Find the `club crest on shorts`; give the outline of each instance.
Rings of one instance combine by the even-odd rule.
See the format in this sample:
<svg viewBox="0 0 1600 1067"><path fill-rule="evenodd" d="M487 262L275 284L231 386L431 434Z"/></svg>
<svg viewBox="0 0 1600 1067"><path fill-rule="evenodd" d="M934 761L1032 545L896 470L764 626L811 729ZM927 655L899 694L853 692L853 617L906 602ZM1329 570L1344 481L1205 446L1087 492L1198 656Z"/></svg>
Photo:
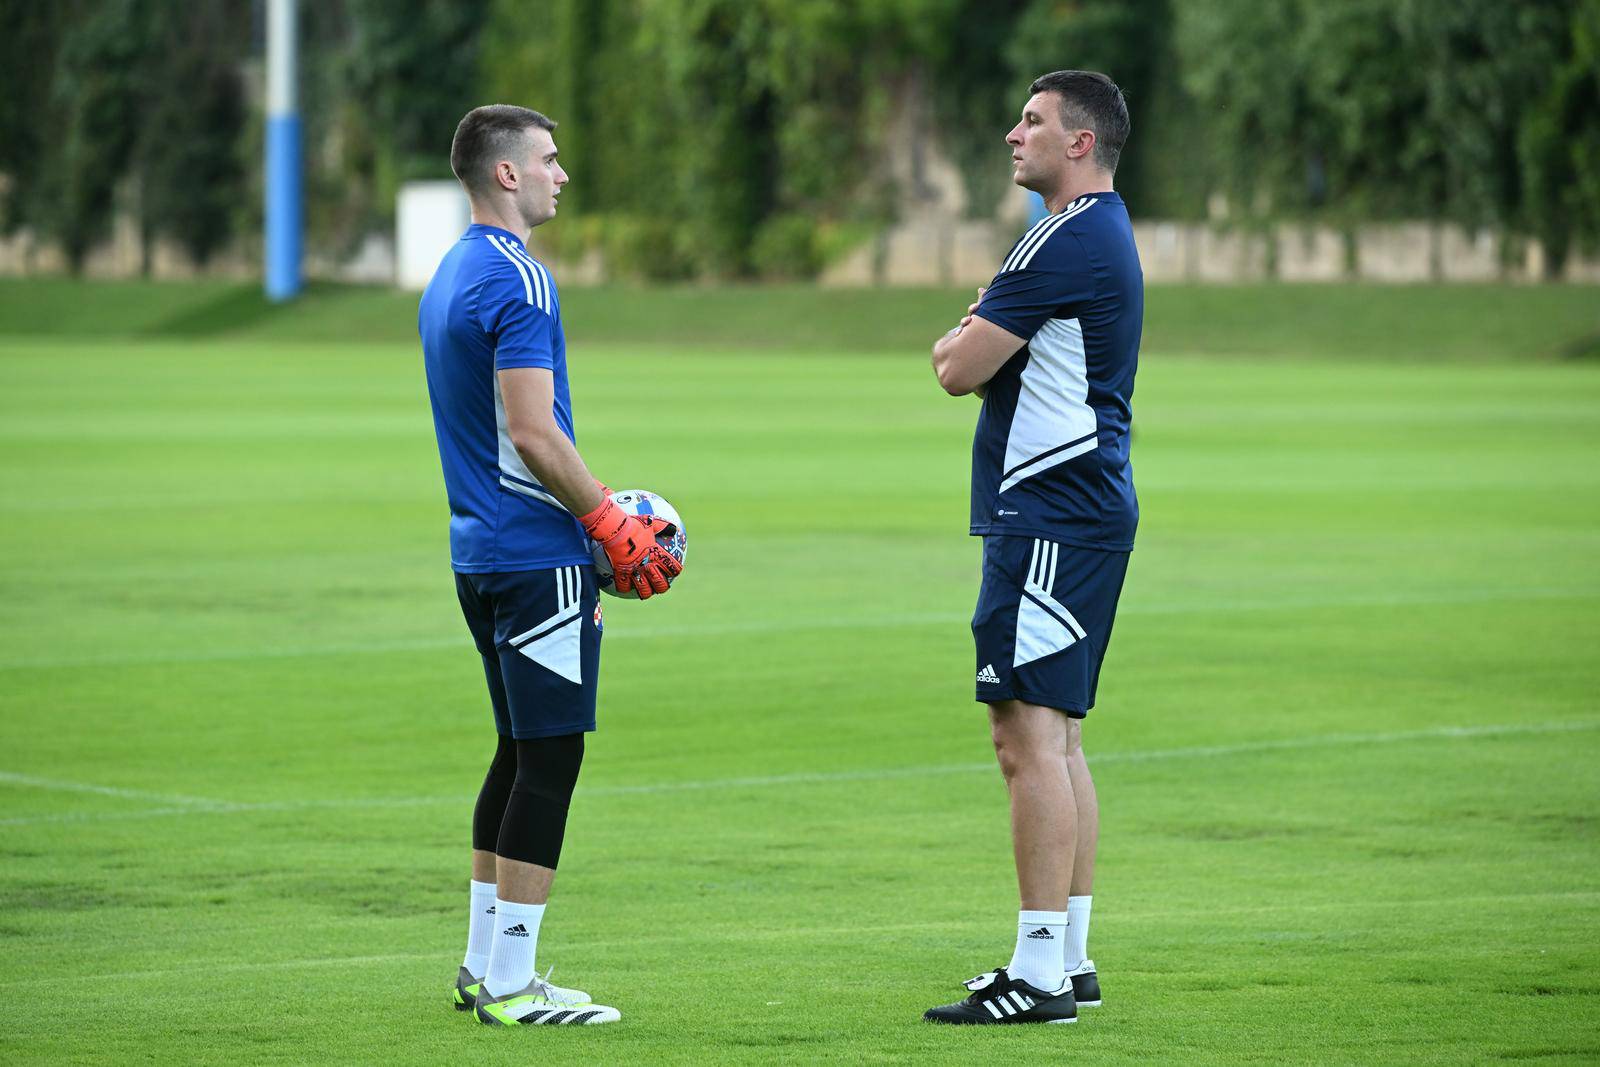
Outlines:
<svg viewBox="0 0 1600 1067"><path fill-rule="evenodd" d="M601 606L597 600L593 615L593 621L597 633L603 632L603 614Z"/></svg>

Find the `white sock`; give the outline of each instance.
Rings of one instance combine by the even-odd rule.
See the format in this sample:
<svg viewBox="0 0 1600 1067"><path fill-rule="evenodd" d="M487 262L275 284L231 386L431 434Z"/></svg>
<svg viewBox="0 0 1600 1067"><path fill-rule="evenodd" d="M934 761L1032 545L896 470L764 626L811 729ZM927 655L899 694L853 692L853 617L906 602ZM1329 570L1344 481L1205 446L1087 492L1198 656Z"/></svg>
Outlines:
<svg viewBox="0 0 1600 1067"><path fill-rule="evenodd" d="M534 976L538 935L546 905L527 904L495 899L494 932L484 984L485 992L496 997L519 991L529 984Z"/></svg>
<svg viewBox="0 0 1600 1067"><path fill-rule="evenodd" d="M496 884L471 880L468 942L463 965L472 976L480 979L487 971L494 927Z"/></svg>
<svg viewBox="0 0 1600 1067"><path fill-rule="evenodd" d="M1087 944L1092 899L1090 895L1068 897L1068 913L1070 924L1064 944L1064 964L1066 972L1070 973L1088 959Z"/></svg>
<svg viewBox="0 0 1600 1067"><path fill-rule="evenodd" d="M1023 910L1019 912L1017 941L1012 959L1006 970L1011 977L1023 980L1043 991L1052 992L1061 988L1065 981L1062 947L1069 921L1067 912Z"/></svg>

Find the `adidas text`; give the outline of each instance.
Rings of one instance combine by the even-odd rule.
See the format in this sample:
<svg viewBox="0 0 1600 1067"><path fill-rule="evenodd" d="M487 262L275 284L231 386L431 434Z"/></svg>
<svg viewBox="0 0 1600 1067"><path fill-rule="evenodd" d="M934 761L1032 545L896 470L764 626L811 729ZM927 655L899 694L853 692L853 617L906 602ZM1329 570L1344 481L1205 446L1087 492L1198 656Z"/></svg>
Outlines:
<svg viewBox="0 0 1600 1067"><path fill-rule="evenodd" d="M978 682L994 684L999 684L1000 680L991 663L978 672L976 679Z"/></svg>
<svg viewBox="0 0 1600 1067"><path fill-rule="evenodd" d="M1025 936L1029 939L1054 940L1053 936L1046 927L1042 927L1033 931Z"/></svg>
<svg viewBox="0 0 1600 1067"><path fill-rule="evenodd" d="M524 925L520 923L515 926L508 928L501 932L506 935L518 937L526 937L530 936Z"/></svg>

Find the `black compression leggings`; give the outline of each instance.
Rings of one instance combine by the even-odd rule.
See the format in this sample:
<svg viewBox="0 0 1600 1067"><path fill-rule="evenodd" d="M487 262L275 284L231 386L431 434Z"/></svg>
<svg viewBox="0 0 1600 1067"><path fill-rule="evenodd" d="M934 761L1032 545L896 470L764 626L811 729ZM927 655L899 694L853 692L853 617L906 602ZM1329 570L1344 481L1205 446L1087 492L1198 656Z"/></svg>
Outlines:
<svg viewBox="0 0 1600 1067"><path fill-rule="evenodd" d="M581 766L584 749L583 733L518 741L502 735L474 809L472 839L474 849L493 852L507 858L555 869L561 852L569 804Z"/></svg>

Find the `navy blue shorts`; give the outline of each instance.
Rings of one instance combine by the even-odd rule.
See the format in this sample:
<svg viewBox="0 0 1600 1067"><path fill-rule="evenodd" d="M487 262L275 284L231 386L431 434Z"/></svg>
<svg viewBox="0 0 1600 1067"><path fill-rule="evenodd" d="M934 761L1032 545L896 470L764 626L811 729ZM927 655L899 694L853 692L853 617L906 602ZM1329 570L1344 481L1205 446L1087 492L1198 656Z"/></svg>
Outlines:
<svg viewBox="0 0 1600 1067"><path fill-rule="evenodd" d="M482 656L498 733L520 740L594 731L600 645L602 626L593 566L579 565L544 570L481 574L455 574L458 598L478 651Z"/></svg>
<svg viewBox="0 0 1600 1067"><path fill-rule="evenodd" d="M1015 699L1059 710L1080 719L1093 707L1099 677L1127 567L1129 553L1086 549L1023 536L984 536L983 540L982 585L972 624L977 652L976 700L986 703Z"/></svg>

